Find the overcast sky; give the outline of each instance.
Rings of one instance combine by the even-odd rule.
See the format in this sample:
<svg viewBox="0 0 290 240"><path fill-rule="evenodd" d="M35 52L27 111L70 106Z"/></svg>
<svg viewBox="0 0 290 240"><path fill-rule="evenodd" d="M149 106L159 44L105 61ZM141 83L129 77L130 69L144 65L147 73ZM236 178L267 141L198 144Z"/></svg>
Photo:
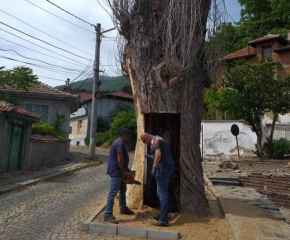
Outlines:
<svg viewBox="0 0 290 240"><path fill-rule="evenodd" d="M52 86L63 85L65 81L68 77L72 81L84 70L85 70L81 76L85 79L92 71L93 60L95 45L95 39L94 28L87 24L62 11L45 0L0 0L0 66L4 66L8 69L12 69L13 67L26 65L33 69L34 74L39 75L39 80ZM113 27L110 15L105 11L110 11L103 3L102 5L106 10L100 6L97 0L49 0L86 21L93 24L101 23L104 31ZM101 67L108 76L112 76L119 75L118 69L115 65L116 44L114 40L117 34L116 30L105 34L108 38L103 38L101 46ZM225 0L228 13L231 16L229 20L239 21L240 7L236 0ZM12 27L72 53L80 56L76 56L48 45L42 42L25 35L9 27L2 24L2 22ZM60 19L31 4L32 3L70 22L79 26L78 27ZM34 66L2 58L6 57L20 61L36 64L38 66ZM22 39L32 42L40 46L34 45ZM31 26L40 29L43 33L31 27ZM14 36L8 33L14 34L24 39ZM33 58L41 61L32 60L28 58ZM17 52L7 51L2 50L13 50ZM104 0L98 0L102 4ZM53 38L45 34L46 33L54 37Z"/></svg>

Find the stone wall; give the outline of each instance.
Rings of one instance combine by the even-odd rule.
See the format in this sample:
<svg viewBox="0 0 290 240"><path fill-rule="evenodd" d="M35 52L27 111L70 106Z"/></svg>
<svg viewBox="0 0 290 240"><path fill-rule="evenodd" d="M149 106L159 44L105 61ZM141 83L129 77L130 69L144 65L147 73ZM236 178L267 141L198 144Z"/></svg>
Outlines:
<svg viewBox="0 0 290 240"><path fill-rule="evenodd" d="M258 173L251 173L251 174L247 176L243 176L239 177L240 182L246 187L251 187L255 189L260 193L264 195L266 194L268 198L272 200L276 205L281 206L285 206L290 207L290 174L282 173L273 173L275 174L270 173L268 174L264 173L260 173L256 172ZM266 185L267 189L267 192L264 191Z"/></svg>
<svg viewBox="0 0 290 240"><path fill-rule="evenodd" d="M69 148L70 140L48 139L37 139L33 137L32 137L30 141L29 147L26 150L24 164L24 168L27 169L42 166L52 165L57 164L68 159L69 157Z"/></svg>
<svg viewBox="0 0 290 240"><path fill-rule="evenodd" d="M255 146L257 139L256 135L252 131L249 125L242 121L202 121L202 127L200 143L200 148L203 149L203 157L212 159L217 157L220 158L233 156L238 154L237 150L236 139L231 132L231 126L234 124L238 125L240 132L238 136L239 147L241 155L248 154L254 154L252 153L255 149Z"/></svg>

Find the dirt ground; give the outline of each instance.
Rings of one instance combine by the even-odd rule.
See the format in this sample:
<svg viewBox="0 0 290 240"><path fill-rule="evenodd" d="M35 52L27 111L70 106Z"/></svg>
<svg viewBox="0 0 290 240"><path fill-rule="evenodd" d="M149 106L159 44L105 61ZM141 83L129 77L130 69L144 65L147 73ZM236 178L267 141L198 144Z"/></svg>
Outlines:
<svg viewBox="0 0 290 240"><path fill-rule="evenodd" d="M235 161L231 161L236 164L237 164L239 168L235 170L229 169L225 169L221 168L222 161L218 161L218 160L213 161L205 160L203 163L203 170L207 177L233 177L244 176L252 172L276 172L290 174L290 165L288 165L288 161L282 160L284 161L278 160L265 160L249 159L251 160Z"/></svg>
<svg viewBox="0 0 290 240"><path fill-rule="evenodd" d="M118 199L115 200L114 209L114 216L120 221L119 225L138 228L146 228L164 230L173 231L177 231L181 234L181 239L186 240L204 239L205 240L232 240L236 239L233 234L228 222L224 218L220 210L217 202L215 198L207 190L207 196L209 201L211 213L210 217L203 217L201 218L190 214L182 213L170 213L170 226L166 228L155 227L150 224L156 220L153 220L153 216L157 215L159 212L158 210L146 206L141 210L134 210L135 214L133 216L119 215L119 208ZM104 211L102 211L93 221L105 223L103 219L104 215Z"/></svg>

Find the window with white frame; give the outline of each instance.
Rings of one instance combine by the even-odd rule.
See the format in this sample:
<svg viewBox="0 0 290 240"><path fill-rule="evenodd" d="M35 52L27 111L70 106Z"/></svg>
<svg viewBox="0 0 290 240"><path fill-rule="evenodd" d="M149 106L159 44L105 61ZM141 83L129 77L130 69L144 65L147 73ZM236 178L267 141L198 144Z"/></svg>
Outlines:
<svg viewBox="0 0 290 240"><path fill-rule="evenodd" d="M49 107L48 105L41 105L29 104L25 104L25 109L30 112L40 115L41 115L41 120L44 122L48 123L48 119Z"/></svg>
<svg viewBox="0 0 290 240"><path fill-rule="evenodd" d="M77 133L82 133L82 120L78 120L77 129Z"/></svg>

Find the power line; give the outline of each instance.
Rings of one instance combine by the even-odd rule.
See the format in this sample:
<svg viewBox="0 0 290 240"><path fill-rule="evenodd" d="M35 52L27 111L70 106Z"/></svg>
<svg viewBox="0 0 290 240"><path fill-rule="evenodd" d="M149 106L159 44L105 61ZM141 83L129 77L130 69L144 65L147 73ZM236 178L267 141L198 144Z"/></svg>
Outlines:
<svg viewBox="0 0 290 240"><path fill-rule="evenodd" d="M1 9L0 10L2 12L3 12L8 15L27 25L47 35L54 39L67 45L82 52L87 54L93 56L93 55L82 50L67 43L47 33L29 24L14 16Z"/></svg>
<svg viewBox="0 0 290 240"><path fill-rule="evenodd" d="M60 81L64 82L67 80L58 79L49 77L41 76L37 75L37 77L49 79L57 81Z"/></svg>
<svg viewBox="0 0 290 240"><path fill-rule="evenodd" d="M88 30L82 27L67 20L58 16L57 15L50 12L45 9L40 7L37 5L33 3L28 0L24 0L31 4L40 9L41 9L46 12L62 20L75 26L84 30L92 33L95 34L95 32Z"/></svg>
<svg viewBox="0 0 290 240"><path fill-rule="evenodd" d="M0 21L0 24L4 25L8 27L25 35L35 39L44 43L58 49L73 55L78 57L81 58L85 59L90 61L90 59L86 58L71 52L62 48L56 46L45 41L30 35L19 30L11 26Z"/></svg>
<svg viewBox="0 0 290 240"><path fill-rule="evenodd" d="M0 29L1 30L5 32L6 32L11 35L16 36L16 37L28 42L39 47L55 54L71 60L80 64L85 65L84 63L80 62L65 56L61 54L55 52L44 47L30 41L23 38L12 33L1 28Z"/></svg>
<svg viewBox="0 0 290 240"><path fill-rule="evenodd" d="M85 83L89 78L89 77L93 72L93 70L92 70L86 75L86 79L84 80L83 80L82 84L74 91L79 91L80 89Z"/></svg>
<svg viewBox="0 0 290 240"><path fill-rule="evenodd" d="M82 21L90 25L91 26L95 27L96 26L78 17L64 9L55 4L48 0L45 0L48 2L58 8L72 16L80 20L81 21Z"/></svg>
<svg viewBox="0 0 290 240"><path fill-rule="evenodd" d="M58 73L62 73L63 75L63 73L71 75L76 75L74 74L73 73L60 70L56 69L53 69L47 66L40 65L28 62L22 61L15 59L11 58L1 55L0 54L0 58L1 58L13 61L19 62L33 66L49 71Z"/></svg>
<svg viewBox="0 0 290 240"><path fill-rule="evenodd" d="M92 67L89 63L77 77L75 77L75 79L70 83L73 83L84 75L86 74L90 67Z"/></svg>
<svg viewBox="0 0 290 240"><path fill-rule="evenodd" d="M83 65L78 64L74 63L58 58L52 56L38 51L27 47L22 45L0 37L0 39L2 39L3 40L19 46L23 48L29 49L31 51L47 56L52 58L55 59L65 62L69 63L74 65L83 67ZM15 34L14 36L16 36ZM24 38L23 40L25 40Z"/></svg>
<svg viewBox="0 0 290 240"><path fill-rule="evenodd" d="M20 54L16 51L11 49L2 49L0 48L1 51L10 51L15 53L23 58L31 60L37 61L53 66L65 69L66 70L78 72L81 70L76 69L72 69L66 68L62 66L57 65L46 62L38 59L26 57Z"/></svg>

